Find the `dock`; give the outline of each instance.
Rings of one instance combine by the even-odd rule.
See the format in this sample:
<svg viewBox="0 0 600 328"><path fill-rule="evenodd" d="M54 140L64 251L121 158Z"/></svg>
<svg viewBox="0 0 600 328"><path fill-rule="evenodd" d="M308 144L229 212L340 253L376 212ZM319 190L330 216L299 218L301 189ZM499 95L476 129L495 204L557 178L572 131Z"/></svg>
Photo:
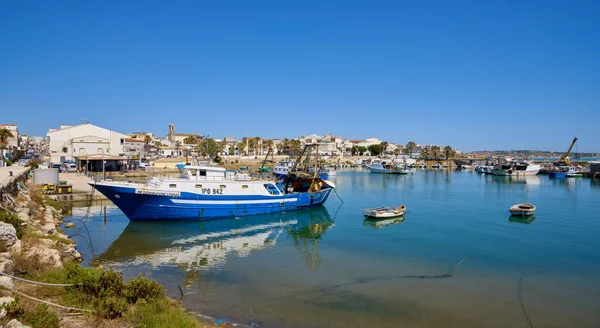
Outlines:
<svg viewBox="0 0 600 328"><path fill-rule="evenodd" d="M50 195L51 198L60 201L86 201L91 199L92 193L92 187L88 185L89 177L83 174L77 173L59 173L59 181L66 181L67 184L72 186L72 193L68 194L56 194ZM105 196L98 192L93 192L93 200L100 200L107 199Z"/></svg>

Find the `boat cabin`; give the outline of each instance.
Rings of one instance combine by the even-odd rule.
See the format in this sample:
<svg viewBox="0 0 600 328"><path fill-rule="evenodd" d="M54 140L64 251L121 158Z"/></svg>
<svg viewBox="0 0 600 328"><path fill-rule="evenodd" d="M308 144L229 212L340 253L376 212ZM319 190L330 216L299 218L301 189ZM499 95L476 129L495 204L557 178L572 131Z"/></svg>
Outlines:
<svg viewBox="0 0 600 328"><path fill-rule="evenodd" d="M217 181L230 180L251 180L250 175L240 173L238 174L234 171L229 171L224 168L220 167L206 166L201 166L183 165L178 167L180 174L180 178L184 179L193 180Z"/></svg>

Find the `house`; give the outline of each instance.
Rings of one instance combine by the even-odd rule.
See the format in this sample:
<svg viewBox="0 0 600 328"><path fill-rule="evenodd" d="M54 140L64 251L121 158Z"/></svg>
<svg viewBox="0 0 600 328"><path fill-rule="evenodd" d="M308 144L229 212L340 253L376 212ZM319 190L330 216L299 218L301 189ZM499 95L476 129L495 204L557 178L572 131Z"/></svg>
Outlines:
<svg viewBox="0 0 600 328"><path fill-rule="evenodd" d="M123 153L123 145L120 140L129 138L129 136L97 126L87 123L74 126L62 126L58 129L51 129L47 132L49 156L52 163L61 163L67 160L75 160L77 157L95 155L107 155L118 156Z"/></svg>
<svg viewBox="0 0 600 328"><path fill-rule="evenodd" d="M136 138L121 138L120 143L122 150L121 154L128 158L140 158L147 151L146 146L144 140Z"/></svg>
<svg viewBox="0 0 600 328"><path fill-rule="evenodd" d="M19 137L18 126L15 124L2 124L1 126L0 124L0 129L5 129L11 132L12 136L7 139L7 147L17 148L20 144L19 143Z"/></svg>

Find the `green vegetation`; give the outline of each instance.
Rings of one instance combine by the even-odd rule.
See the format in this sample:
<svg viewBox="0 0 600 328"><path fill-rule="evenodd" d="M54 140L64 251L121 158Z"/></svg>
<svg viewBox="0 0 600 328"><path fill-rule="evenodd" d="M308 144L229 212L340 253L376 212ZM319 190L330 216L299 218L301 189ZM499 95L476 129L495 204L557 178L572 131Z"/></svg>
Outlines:
<svg viewBox="0 0 600 328"><path fill-rule="evenodd" d="M25 324L34 327L57 328L59 327L59 319L55 313L49 310L47 305L43 304L40 304L30 310L25 308L21 303L20 298L17 296L13 302L5 304L0 308L6 309L6 317L7 321L14 319L16 319Z"/></svg>
<svg viewBox="0 0 600 328"><path fill-rule="evenodd" d="M21 225L21 221L16 214L12 213L8 213L4 211L0 211L0 221L3 222L13 225L16 231L16 235L19 239L23 236L24 231Z"/></svg>

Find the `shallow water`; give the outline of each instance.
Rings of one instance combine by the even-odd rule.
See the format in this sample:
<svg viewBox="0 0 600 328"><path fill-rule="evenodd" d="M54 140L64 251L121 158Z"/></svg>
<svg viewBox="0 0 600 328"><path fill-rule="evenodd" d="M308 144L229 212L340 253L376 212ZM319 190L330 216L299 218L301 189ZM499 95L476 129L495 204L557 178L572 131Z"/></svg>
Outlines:
<svg viewBox="0 0 600 328"><path fill-rule="evenodd" d="M418 172L405 176L377 175L362 171L343 171L334 180L343 203L333 194L323 208L272 215L206 222L130 223L117 208L109 204L97 204L90 210L93 214L76 239L79 249L84 252L85 265L110 265L130 276L140 273L150 275L165 285L170 296L179 298L178 284L186 294L182 299L186 307L215 317L268 327L528 327L538 327L598 327L600 323L600 217L600 184L588 179L549 179L546 175L515 179L489 176L463 171L438 171ZM406 204L408 212L404 221L374 222L362 220L362 208ZM508 209L513 203L530 202L538 207L533 219L510 218ZM87 208L73 208L72 220L81 217ZM452 277L453 268L460 260L473 256L460 264ZM107 206L106 223L102 215L103 206Z"/></svg>

